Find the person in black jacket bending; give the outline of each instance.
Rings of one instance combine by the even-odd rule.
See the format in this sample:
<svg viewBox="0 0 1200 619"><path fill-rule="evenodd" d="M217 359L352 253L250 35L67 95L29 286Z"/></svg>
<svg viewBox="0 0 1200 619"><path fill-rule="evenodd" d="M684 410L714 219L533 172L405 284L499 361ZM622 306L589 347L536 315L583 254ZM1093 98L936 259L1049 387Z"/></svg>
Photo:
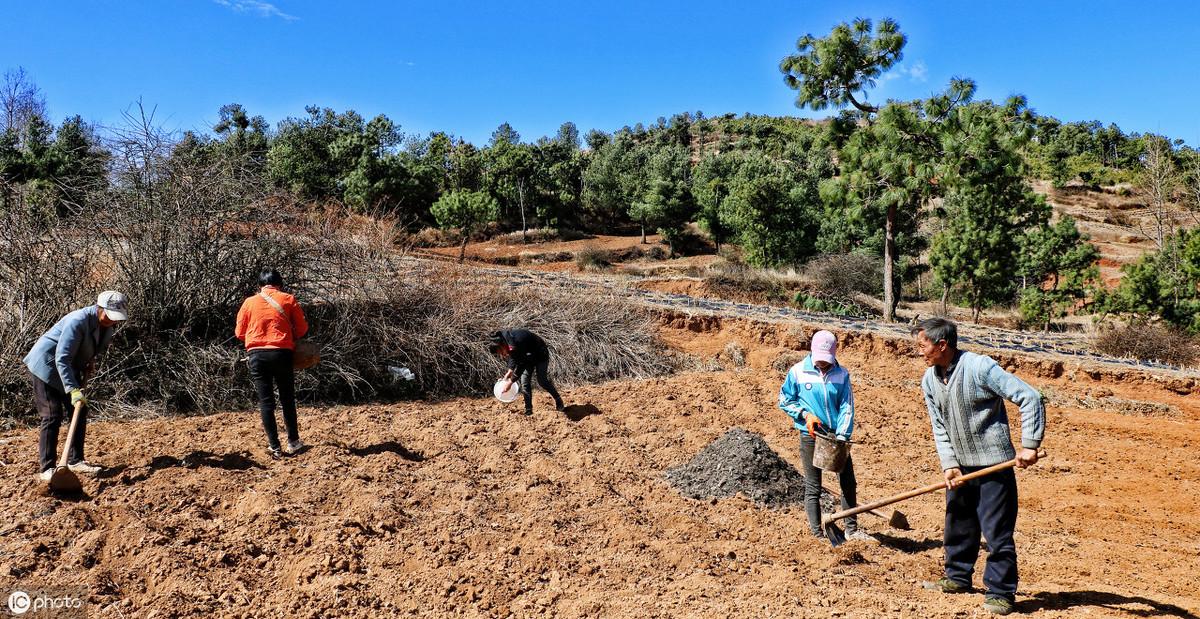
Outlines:
<svg viewBox="0 0 1200 619"><path fill-rule="evenodd" d="M553 397L558 411L563 411L565 407L562 399L547 374L549 359L549 350L544 340L527 329L497 331L492 337L489 347L492 352L506 361L508 369L502 380L506 380L505 391L516 376L520 379L525 402L525 415L532 415L532 380L535 372L539 385Z"/></svg>

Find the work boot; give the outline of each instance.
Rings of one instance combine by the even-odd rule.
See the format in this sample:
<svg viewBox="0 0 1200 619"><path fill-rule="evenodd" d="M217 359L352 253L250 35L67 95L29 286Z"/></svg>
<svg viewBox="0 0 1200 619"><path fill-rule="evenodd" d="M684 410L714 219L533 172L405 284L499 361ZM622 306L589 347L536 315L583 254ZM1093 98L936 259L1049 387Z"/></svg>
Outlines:
<svg viewBox="0 0 1200 619"><path fill-rule="evenodd" d="M921 584L924 589L942 592L952 594L963 593L971 591L971 586L962 584L945 577L943 577L935 581L923 581Z"/></svg>
<svg viewBox="0 0 1200 619"><path fill-rule="evenodd" d="M93 465L84 460L82 460L75 463L68 464L68 469L73 472L91 475L95 475L101 471L101 466Z"/></svg>
<svg viewBox="0 0 1200 619"><path fill-rule="evenodd" d="M288 455L295 455L299 453L305 446L302 440L298 439L295 441L288 441Z"/></svg>
<svg viewBox="0 0 1200 619"><path fill-rule="evenodd" d="M982 607L989 612L998 615L1007 615L1013 612L1014 608L1013 602L1003 597L990 595L986 597Z"/></svg>
<svg viewBox="0 0 1200 619"><path fill-rule="evenodd" d="M55 470L54 468L48 468L40 473L38 476L39 480L46 483L49 483L54 474Z"/></svg>

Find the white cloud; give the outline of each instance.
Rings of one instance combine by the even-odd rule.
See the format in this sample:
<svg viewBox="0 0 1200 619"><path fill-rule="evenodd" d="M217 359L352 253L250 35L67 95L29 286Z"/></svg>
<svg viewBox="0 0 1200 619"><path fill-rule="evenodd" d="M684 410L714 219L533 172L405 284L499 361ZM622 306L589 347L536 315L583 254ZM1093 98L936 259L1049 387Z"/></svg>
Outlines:
<svg viewBox="0 0 1200 619"><path fill-rule="evenodd" d="M907 73L910 81L923 83L927 81L928 77L928 71L927 67L923 61L917 61L914 65L908 68Z"/></svg>
<svg viewBox="0 0 1200 619"><path fill-rule="evenodd" d="M268 18L277 17L289 21L298 20L298 17L285 13L273 4L256 0L214 0L215 3L219 4L239 13L249 13L256 14L261 17Z"/></svg>
<svg viewBox="0 0 1200 619"><path fill-rule="evenodd" d="M925 83L928 79L928 70L926 64L922 61L918 61L910 66L901 66L884 74L878 81L881 85L902 78L907 78L910 82L919 83Z"/></svg>

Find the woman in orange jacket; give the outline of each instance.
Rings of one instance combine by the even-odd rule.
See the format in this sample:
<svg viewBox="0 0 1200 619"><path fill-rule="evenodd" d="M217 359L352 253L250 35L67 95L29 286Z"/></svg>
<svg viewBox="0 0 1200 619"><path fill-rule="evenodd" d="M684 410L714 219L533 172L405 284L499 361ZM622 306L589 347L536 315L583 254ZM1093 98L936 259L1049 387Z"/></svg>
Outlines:
<svg viewBox="0 0 1200 619"><path fill-rule="evenodd" d="M276 401L273 389L277 387L288 438L288 454L297 454L304 446L299 437L295 398L293 359L296 340L306 335L308 327L303 311L293 296L280 290L283 284L281 275L274 268L263 268L259 275L260 292L246 299L237 315L236 336L246 344L249 370L257 391L262 422L268 441L268 454L276 458L282 456L275 416Z"/></svg>

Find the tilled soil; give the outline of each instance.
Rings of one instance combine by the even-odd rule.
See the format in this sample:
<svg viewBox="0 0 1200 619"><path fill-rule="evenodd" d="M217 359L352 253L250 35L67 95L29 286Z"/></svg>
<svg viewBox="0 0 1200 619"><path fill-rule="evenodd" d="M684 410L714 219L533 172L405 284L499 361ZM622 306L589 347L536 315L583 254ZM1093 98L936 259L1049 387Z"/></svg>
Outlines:
<svg viewBox="0 0 1200 619"><path fill-rule="evenodd" d="M83 481L88 496L72 502L47 496L34 476L35 430L0 434L0 595L14 586L85 585L94 617L150 617L610 616L623 617L834 616L983 617L980 595L945 596L920 589L917 581L940 575L943 496L938 492L899 504L913 530L890 531L882 520L863 515L859 523L881 542L852 541L836 550L809 534L801 507L770 509L740 495L713 501L686 498L664 479L664 471L688 462L734 426L759 435L781 458L797 466L797 433L774 402L784 373L771 367L786 345L767 331L725 323L717 332L666 328L665 339L679 348L706 355L736 340L746 351L746 368L562 389L572 408L558 414L540 391L532 418L488 398L301 410L302 434L312 447L298 456L275 461L266 457L256 412L89 425L88 458L110 467L97 478ZM1193 617L1200 613L1199 409L1193 395L1181 395L1150 379L1127 383L1111 374L1039 374L1036 361L1014 368L1030 383L1059 393L1066 404L1048 409L1047 460L1018 473L1022 508L1016 537L1021 573L1018 610L1038 616ZM854 455L861 502L935 482L940 476L919 387L921 363L869 339L848 340L840 359L852 372L857 406ZM1091 397L1165 404L1173 414L1078 408L1070 404Z"/></svg>

